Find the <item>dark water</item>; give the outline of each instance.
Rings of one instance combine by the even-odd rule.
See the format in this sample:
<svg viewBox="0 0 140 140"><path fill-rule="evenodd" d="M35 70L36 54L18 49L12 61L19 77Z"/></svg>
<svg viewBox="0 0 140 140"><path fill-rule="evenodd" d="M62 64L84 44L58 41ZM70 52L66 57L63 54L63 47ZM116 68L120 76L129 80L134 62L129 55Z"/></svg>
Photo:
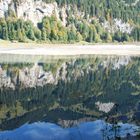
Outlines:
<svg viewBox="0 0 140 140"><path fill-rule="evenodd" d="M103 120L114 125L109 125L109 129L105 131L113 130L110 132L106 132L106 137L110 135L114 136L117 130L117 135L125 138L127 134L134 135L139 134L139 129L130 124L140 125L140 57L118 56L97 56L70 58L44 58L39 56L36 58L23 58L29 61L22 61L21 55L20 58L14 56L13 62L12 60L12 56L5 56L5 60L1 60L0 67L0 127L1 131L0 136L0 140L15 140L19 139L40 140L50 140L54 139L63 140L71 139L78 140L82 139L85 140L90 140L96 138L96 140L104 139L104 131L108 125ZM122 122L121 127L118 126L118 122ZM116 126L119 130L114 129ZM124 131L125 128L128 131Z"/></svg>

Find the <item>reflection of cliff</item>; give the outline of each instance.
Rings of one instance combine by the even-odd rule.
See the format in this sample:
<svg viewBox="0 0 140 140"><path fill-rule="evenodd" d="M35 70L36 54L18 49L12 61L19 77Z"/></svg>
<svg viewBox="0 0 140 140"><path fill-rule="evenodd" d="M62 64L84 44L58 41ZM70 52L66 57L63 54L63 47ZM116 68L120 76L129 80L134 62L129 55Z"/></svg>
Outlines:
<svg viewBox="0 0 140 140"><path fill-rule="evenodd" d="M96 59L97 59L98 62L98 57L93 59L93 63L92 61L88 63L83 61L83 65L82 62L82 60L72 60L69 62L64 62L58 67L56 67L55 73L53 73L53 69L50 68L47 72L43 69L43 65L48 65L46 64L41 65L35 64L32 66L27 66L20 68L17 67L19 66L8 67L8 65L7 64L7 68L2 68L2 67L6 66L4 65L1 67L0 68L0 88L6 87L15 90L16 86L22 85L23 88L41 86L43 86L47 84L53 84L57 85L57 84L59 80L68 81L73 80L77 80L78 77L83 77L86 73L93 72L94 72L99 69L99 65L100 66L104 67L101 69L105 69L110 66L110 69L119 69L121 66L128 65L131 60L129 57L122 57L118 58L106 58L106 60L99 60L99 62L96 63ZM77 64L80 63L82 64Z"/></svg>
<svg viewBox="0 0 140 140"><path fill-rule="evenodd" d="M139 101L140 97L140 62L139 58L135 58L125 57L96 57L83 59L61 60L52 63L24 64L1 64L0 73L0 120L1 124L6 127L6 122L12 123L11 118L15 123L16 119L23 120L20 123L28 121L30 117L31 122L36 119L39 120L46 119L52 120L56 122L60 119L65 120L73 120L83 118L94 118L105 117L107 113L111 115L116 115L113 110L113 106L115 103L119 104L119 115L118 117L127 119L132 120L134 115L134 111L136 111L135 115L136 120L138 118L139 110L135 107ZM38 118L35 114L41 115ZM127 114L128 117L124 116Z"/></svg>

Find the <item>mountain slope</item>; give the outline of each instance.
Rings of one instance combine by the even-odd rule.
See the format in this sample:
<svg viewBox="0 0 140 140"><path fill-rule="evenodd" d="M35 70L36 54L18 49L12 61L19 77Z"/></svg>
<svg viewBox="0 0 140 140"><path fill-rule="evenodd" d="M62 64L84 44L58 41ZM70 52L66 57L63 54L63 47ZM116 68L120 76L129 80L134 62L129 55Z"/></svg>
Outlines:
<svg viewBox="0 0 140 140"><path fill-rule="evenodd" d="M112 42L116 41L120 42L125 41L140 41L140 14L139 16L140 8L140 1L138 0L103 0L98 1L94 0L33 0L0 0L0 17L2 18L0 21L0 38L7 40L17 40L23 42L27 41L28 39L33 40L37 40L67 42L77 42L81 41L94 42ZM17 19L22 19L20 21ZM30 30L26 30L30 28Z"/></svg>

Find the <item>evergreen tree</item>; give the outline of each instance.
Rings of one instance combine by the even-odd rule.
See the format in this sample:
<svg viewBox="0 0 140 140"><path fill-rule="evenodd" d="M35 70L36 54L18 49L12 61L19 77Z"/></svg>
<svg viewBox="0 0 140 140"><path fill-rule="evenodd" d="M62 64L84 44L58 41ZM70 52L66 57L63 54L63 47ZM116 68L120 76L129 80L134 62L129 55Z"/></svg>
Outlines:
<svg viewBox="0 0 140 140"><path fill-rule="evenodd" d="M82 35L78 32L77 31L76 37L76 41L79 42L83 40Z"/></svg>
<svg viewBox="0 0 140 140"><path fill-rule="evenodd" d="M24 39L21 29L18 29L17 32L18 41L20 42L24 42Z"/></svg>
<svg viewBox="0 0 140 140"><path fill-rule="evenodd" d="M71 42L72 40L72 42L76 40L76 30L74 25L72 25L72 26L68 32L68 41Z"/></svg>
<svg viewBox="0 0 140 140"><path fill-rule="evenodd" d="M4 25L2 28L2 39L7 40L8 40L8 32L7 25Z"/></svg>
<svg viewBox="0 0 140 140"><path fill-rule="evenodd" d="M51 28L50 24L49 17L44 17L46 18L43 18L42 22L42 26L43 30L46 30L46 36L49 40L51 32Z"/></svg>
<svg viewBox="0 0 140 140"><path fill-rule="evenodd" d="M114 34L114 38L113 36L114 40L115 40L119 42L123 41L122 40L122 36L121 32L117 32Z"/></svg>
<svg viewBox="0 0 140 140"><path fill-rule="evenodd" d="M32 28L31 28L28 33L27 37L30 39L34 41L35 40L35 36Z"/></svg>
<svg viewBox="0 0 140 140"><path fill-rule="evenodd" d="M42 39L42 40L46 41L46 32L45 28L43 28L41 33Z"/></svg>
<svg viewBox="0 0 140 140"><path fill-rule="evenodd" d="M41 40L41 31L37 28L33 28L33 31L36 39L37 38L39 40Z"/></svg>

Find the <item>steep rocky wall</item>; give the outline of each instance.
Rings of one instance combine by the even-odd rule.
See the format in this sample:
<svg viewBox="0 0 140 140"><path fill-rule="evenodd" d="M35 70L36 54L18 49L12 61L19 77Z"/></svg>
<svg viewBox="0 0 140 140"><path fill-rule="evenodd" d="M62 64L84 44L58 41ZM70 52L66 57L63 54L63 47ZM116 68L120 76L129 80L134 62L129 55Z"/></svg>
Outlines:
<svg viewBox="0 0 140 140"><path fill-rule="evenodd" d="M37 25L37 23L41 21L44 16L52 16L50 15L55 14L58 19L59 20L60 20L59 15L60 11L62 14L63 12L62 18L62 22L64 26L66 23L65 18L64 20L65 16L65 10L64 8L60 9L59 7L58 9L58 6L56 2L52 3L48 3L48 4L44 2L41 0L36 1L32 0L24 0L20 2L15 2L12 0L1 0L0 3L0 17L5 17L8 10L9 9L10 9L15 12L16 16L19 18L21 18L25 20L30 20L35 24L33 25ZM62 9L62 12L61 11Z"/></svg>
<svg viewBox="0 0 140 140"><path fill-rule="evenodd" d="M36 0L38 1L32 0L28 0L16 1L15 3L15 0L1 0L0 3L0 17L6 17L8 10L12 10L16 15L19 18L21 18L25 20L30 20L35 24L33 25L37 26L37 23L41 22L41 21L44 16L50 16L53 14L55 14L58 20L60 20L65 27L67 23L67 18L68 16L66 11L68 10L68 11L70 10L73 11L73 15L74 18L83 18L85 14L77 9L76 6L72 7L69 5L61 7L60 8L56 2L50 3L46 3L41 0ZM103 27L109 32L113 33L117 31L121 31L122 33L126 33L130 34L132 32L133 28L129 23L126 23L120 19L113 19L111 23L111 25L108 21L104 21L102 24ZM89 22L90 22L92 18L90 19L86 20ZM97 20L100 20L98 19L94 18ZM74 12L73 9L74 8Z"/></svg>

